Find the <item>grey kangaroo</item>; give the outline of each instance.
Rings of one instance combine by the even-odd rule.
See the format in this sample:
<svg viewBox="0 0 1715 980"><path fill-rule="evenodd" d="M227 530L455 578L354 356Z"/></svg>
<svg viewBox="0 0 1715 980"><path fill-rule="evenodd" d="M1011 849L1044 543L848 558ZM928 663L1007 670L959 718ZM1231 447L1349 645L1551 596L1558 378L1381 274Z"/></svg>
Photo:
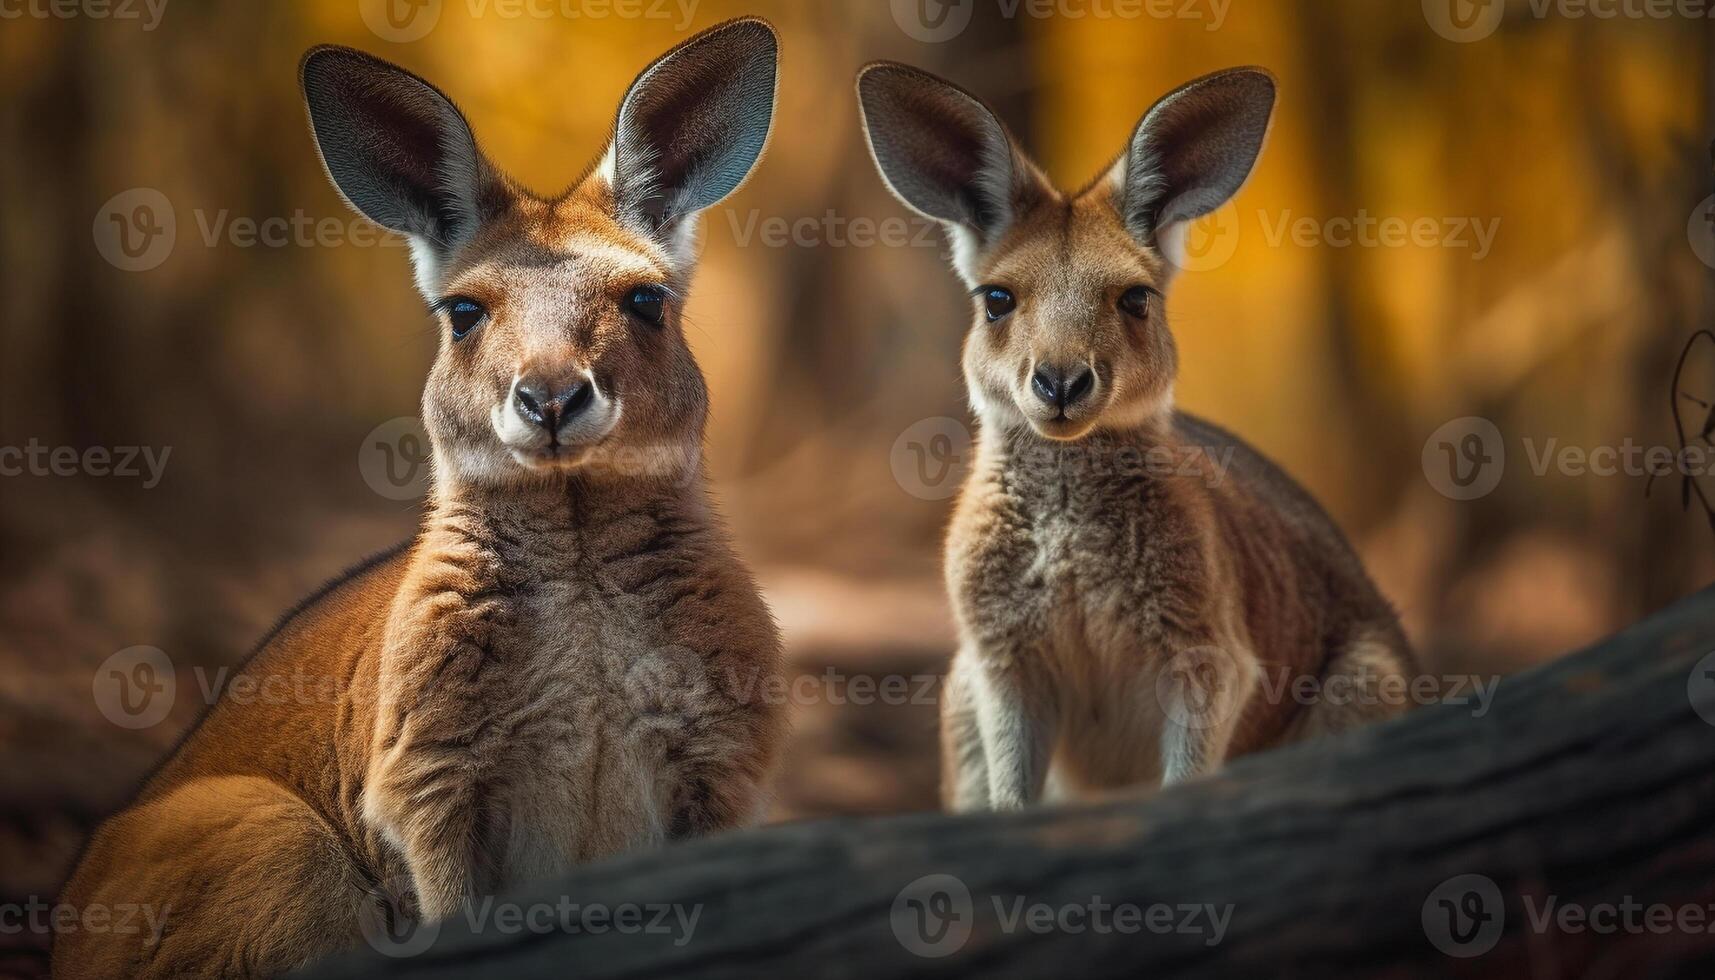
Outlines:
<svg viewBox="0 0 1715 980"><path fill-rule="evenodd" d="M1177 354L1164 299L1188 222L1226 202L1248 177L1271 119L1276 84L1264 70L1239 68L1198 79L1166 95L1143 116L1117 160L1083 189L1068 194L1053 187L984 102L947 82L905 65L877 63L861 72L857 89L870 151L887 185L906 206L942 224L952 244L954 268L973 298L973 323L964 343L963 372L980 429L974 464L959 498L946 546L946 575L961 641L949 673L943 704L944 795L952 808L1016 808L1045 798L1178 781L1209 772L1237 754L1346 728L1401 710L1379 698L1295 699L1266 696L1263 677L1348 682L1369 690L1416 673L1402 628L1339 530L1305 491L1248 445L1214 426L1174 410Z"/></svg>

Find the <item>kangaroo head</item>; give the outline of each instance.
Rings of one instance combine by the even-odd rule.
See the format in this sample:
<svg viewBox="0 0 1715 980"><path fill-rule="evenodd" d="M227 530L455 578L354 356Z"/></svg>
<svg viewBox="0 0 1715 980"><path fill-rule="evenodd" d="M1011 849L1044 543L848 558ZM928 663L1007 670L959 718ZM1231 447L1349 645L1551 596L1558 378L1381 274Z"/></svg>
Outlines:
<svg viewBox="0 0 1715 980"><path fill-rule="evenodd" d="M871 153L890 190L907 206L944 226L952 243L954 267L974 296L975 325L965 341L963 364L972 405L985 423L1006 427L1026 425L1045 438L1073 441L1094 430L1135 427L1170 412L1177 357L1162 301L1189 221L1215 210L1241 187L1257 158L1273 110L1273 77L1259 69L1235 69L1207 76L1169 93L1144 115L1117 161L1086 188L1070 195L1053 187L984 102L943 80L907 66L878 62L859 74L858 94Z"/></svg>
<svg viewBox="0 0 1715 980"><path fill-rule="evenodd" d="M672 49L638 75L620 104L612 139L603 157L570 189L552 198L532 194L504 175L485 158L460 110L439 90L405 70L348 48L318 47L305 55L300 76L314 137L326 172L347 202L364 216L409 238L420 288L441 324L441 345L423 396L423 419L434 446L437 480L496 486L602 472L671 475L698 461L708 401L705 383L686 342L681 313L694 262L697 214L736 191L762 152L771 126L777 63L777 37L765 22L748 18L717 26Z"/></svg>

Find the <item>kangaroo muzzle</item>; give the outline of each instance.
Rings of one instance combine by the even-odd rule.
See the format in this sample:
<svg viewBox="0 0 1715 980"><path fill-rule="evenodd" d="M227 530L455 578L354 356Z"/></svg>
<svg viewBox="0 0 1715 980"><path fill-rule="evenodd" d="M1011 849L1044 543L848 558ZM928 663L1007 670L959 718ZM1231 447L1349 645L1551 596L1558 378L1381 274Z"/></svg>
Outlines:
<svg viewBox="0 0 1715 980"><path fill-rule="evenodd" d="M527 465L574 462L613 431L620 416L620 404L602 388L590 371L578 370L550 373L536 371L522 372L515 378L505 398L493 410L491 420L496 433L518 461Z"/></svg>

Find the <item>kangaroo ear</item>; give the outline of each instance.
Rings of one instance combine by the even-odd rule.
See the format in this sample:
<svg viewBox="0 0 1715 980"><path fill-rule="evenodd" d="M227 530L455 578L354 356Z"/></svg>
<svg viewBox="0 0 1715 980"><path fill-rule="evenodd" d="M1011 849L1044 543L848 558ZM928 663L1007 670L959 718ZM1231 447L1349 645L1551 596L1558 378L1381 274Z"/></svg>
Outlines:
<svg viewBox="0 0 1715 980"><path fill-rule="evenodd" d="M720 24L678 45L642 71L622 99L608 160L604 160L621 217L656 235L724 199L741 185L763 152L772 124L778 61L778 39L772 27L761 19L743 18Z"/></svg>
<svg viewBox="0 0 1715 980"><path fill-rule="evenodd" d="M419 282L425 286L433 280L435 266L474 232L482 216L484 194L498 182L480 153L466 120L449 99L430 84L406 70L356 50L335 46L319 46L306 53L300 68L301 86L317 149L328 176L351 207L373 222L411 237L418 264Z"/></svg>
<svg viewBox="0 0 1715 980"><path fill-rule="evenodd" d="M1257 158L1270 121L1275 98L1275 82L1271 74L1258 68L1239 68L1216 73L1191 82L1162 97L1142 118L1112 175L1120 209L1129 229L1141 241L1171 250L1166 234L1176 225L1210 213L1233 196L1246 180Z"/></svg>
<svg viewBox="0 0 1715 980"><path fill-rule="evenodd" d="M857 83L860 108L871 155L890 190L909 208L946 224L955 234L955 242L981 249L994 243L1043 182L1039 171L1018 148L1002 123L984 103L960 88L933 75L905 65L880 61L861 70Z"/></svg>

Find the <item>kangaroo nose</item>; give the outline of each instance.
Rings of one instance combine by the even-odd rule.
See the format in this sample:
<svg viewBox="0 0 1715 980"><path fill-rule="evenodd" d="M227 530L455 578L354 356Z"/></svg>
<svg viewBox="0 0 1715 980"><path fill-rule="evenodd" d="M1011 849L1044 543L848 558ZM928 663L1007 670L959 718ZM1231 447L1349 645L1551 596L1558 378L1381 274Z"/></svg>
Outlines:
<svg viewBox="0 0 1715 980"><path fill-rule="evenodd" d="M1044 364L1037 367L1032 377L1032 390L1038 399L1050 406L1064 410L1074 405L1090 393L1094 385L1093 371L1087 366L1080 365L1068 371L1051 365Z"/></svg>
<svg viewBox="0 0 1715 980"><path fill-rule="evenodd" d="M553 433L563 424L586 408L592 400L593 384L583 379L558 388L542 379L523 379L514 389L513 406L518 415L526 421Z"/></svg>

